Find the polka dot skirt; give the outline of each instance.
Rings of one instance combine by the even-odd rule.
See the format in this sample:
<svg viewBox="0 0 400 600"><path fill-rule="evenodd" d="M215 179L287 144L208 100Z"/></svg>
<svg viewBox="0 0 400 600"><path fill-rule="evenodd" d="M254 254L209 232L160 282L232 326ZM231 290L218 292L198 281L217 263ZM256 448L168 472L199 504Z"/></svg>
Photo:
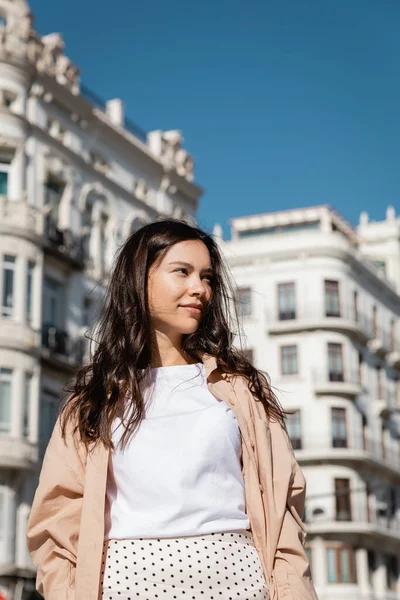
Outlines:
<svg viewBox="0 0 400 600"><path fill-rule="evenodd" d="M157 539L111 540L104 543L99 600L153 600L157 599L166 600L182 599L189 600L267 600L269 596L261 563L249 531L240 531L189 537Z"/></svg>

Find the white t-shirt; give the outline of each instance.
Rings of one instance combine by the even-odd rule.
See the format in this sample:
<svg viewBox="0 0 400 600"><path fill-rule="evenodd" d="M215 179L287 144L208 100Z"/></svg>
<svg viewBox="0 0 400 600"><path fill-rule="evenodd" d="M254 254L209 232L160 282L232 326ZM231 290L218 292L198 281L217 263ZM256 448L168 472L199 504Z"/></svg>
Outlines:
<svg viewBox="0 0 400 600"><path fill-rule="evenodd" d="M249 521L245 511L244 483L240 466L241 445L239 428L231 410L225 403L218 401L208 388L203 363L188 365L170 366L151 369L149 376L142 387L146 402L146 415L124 451L117 445L123 434L121 421L117 418L113 430L113 441L117 448L110 455L107 489L107 498L110 508L110 522L106 523L106 539L177 537L249 529Z"/></svg>

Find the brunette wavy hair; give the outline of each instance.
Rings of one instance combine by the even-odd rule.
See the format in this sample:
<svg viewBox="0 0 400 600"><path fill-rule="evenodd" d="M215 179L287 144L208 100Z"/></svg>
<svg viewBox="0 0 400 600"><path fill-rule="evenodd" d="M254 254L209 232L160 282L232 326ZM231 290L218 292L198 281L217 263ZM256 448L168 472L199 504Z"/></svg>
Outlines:
<svg viewBox="0 0 400 600"><path fill-rule="evenodd" d="M147 224L131 235L117 253L106 292L102 312L93 333L93 342L95 349L88 363L81 367L72 383L65 388L66 400L60 415L62 432L65 439L67 422L72 421L74 425L74 433L79 433L80 440L87 446L101 442L107 447L113 448L112 435L112 423L129 398L132 405L125 423L125 430L121 440L121 447L125 445L144 417L145 407L139 384L146 375L151 364L152 355L150 319L147 292L148 273L152 265L158 264L173 245L188 240L200 240L208 249L214 273L211 298L206 307L197 329L193 334L183 335L182 349L187 356L200 363L203 352L216 357L218 368L221 372L243 376L248 380L249 389L256 399L262 403L268 416L284 425L284 413L271 387L267 376L252 365L243 351L233 346L234 338L239 334L233 332L232 323L239 323L235 300L235 289L229 271L213 238L200 229L180 220L168 219Z"/></svg>

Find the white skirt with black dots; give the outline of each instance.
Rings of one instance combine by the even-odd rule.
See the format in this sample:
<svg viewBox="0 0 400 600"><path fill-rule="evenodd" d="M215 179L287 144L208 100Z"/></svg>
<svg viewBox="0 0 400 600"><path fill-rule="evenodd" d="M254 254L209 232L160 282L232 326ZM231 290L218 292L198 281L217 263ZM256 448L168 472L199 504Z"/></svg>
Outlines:
<svg viewBox="0 0 400 600"><path fill-rule="evenodd" d="M189 537L157 539L113 540L105 541L104 546L99 599L104 600L173 600L177 599L181 600L267 600L269 596L260 560L249 531L240 531Z"/></svg>

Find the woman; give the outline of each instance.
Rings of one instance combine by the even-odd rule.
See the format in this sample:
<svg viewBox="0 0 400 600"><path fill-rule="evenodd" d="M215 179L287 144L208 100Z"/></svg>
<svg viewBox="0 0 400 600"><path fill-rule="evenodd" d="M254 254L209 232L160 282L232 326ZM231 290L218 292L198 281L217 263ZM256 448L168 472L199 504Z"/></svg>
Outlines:
<svg viewBox="0 0 400 600"><path fill-rule="evenodd" d="M303 546L306 538L301 520L304 500L304 479L294 457L284 425L283 413L266 379L234 346L228 318L232 292L216 242L204 232L181 221L169 220L149 224L132 235L119 252L107 292L105 306L97 330L98 346L90 363L80 369L49 442L28 525L28 547L38 571L37 587L47 600L186 599L316 599Z"/></svg>

